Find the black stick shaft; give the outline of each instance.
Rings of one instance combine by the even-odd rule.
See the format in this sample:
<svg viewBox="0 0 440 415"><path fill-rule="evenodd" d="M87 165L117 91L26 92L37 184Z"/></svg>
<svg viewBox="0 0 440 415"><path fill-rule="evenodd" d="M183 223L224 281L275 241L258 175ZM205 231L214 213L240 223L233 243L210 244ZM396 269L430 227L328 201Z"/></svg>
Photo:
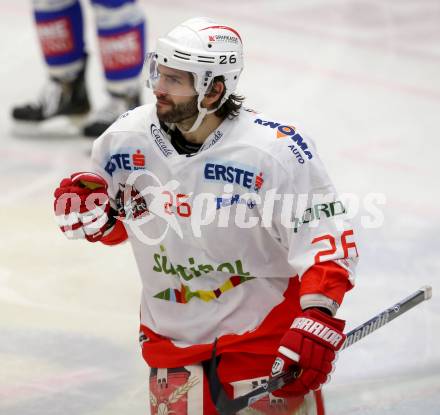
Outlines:
<svg viewBox="0 0 440 415"><path fill-rule="evenodd" d="M347 337L342 350L350 346L406 312L422 302L431 298L433 289L429 286L425 286L403 300L399 302L347 333ZM229 415L234 414L240 410L251 405L268 394L282 387L296 378L297 372L286 372L269 379L267 383L242 396L232 399L228 398L224 390L220 390L215 406L220 415Z"/></svg>
<svg viewBox="0 0 440 415"><path fill-rule="evenodd" d="M395 304L391 307L382 312L371 319L352 330L348 334L342 350L350 346L369 334L390 322L401 315L414 307L423 301L431 298L432 294L432 288L426 285L403 300Z"/></svg>

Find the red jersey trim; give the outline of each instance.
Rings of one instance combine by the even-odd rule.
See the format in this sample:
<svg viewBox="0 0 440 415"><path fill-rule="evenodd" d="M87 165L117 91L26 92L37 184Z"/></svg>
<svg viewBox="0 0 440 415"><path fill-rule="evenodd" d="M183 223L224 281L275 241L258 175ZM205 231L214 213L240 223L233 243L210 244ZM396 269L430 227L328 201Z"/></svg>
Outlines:
<svg viewBox="0 0 440 415"><path fill-rule="evenodd" d="M349 272L331 260L326 262L318 263L309 268L302 277L301 281L300 296L308 294L321 294L335 301L340 305L342 303L345 293L353 287L349 280Z"/></svg>
<svg viewBox="0 0 440 415"><path fill-rule="evenodd" d="M218 338L217 347L217 353L222 355L230 353L248 353L254 355L259 355L266 361L271 361L275 358L281 338L290 327L293 320L301 311L299 300L299 281L297 277L292 277L284 294L285 299L273 309L256 329L240 335L234 334L224 335ZM163 368L179 367L197 363L210 359L212 351L212 344L197 344L186 347L176 347L169 339L158 334L141 324L141 331L147 339L142 342L142 356L150 367Z"/></svg>

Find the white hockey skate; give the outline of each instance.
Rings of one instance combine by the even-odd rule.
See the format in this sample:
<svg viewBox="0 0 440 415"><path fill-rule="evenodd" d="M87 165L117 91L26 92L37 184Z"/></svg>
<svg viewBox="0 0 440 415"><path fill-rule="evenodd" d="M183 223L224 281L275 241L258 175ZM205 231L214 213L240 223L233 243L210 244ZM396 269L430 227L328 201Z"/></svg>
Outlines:
<svg viewBox="0 0 440 415"><path fill-rule="evenodd" d="M82 125L90 109L90 105L85 85L84 68L76 78L70 81L64 81L53 78L49 79L36 102L18 106L13 108L12 115L14 122L12 133L19 136L42 137L54 137L77 136L82 134Z"/></svg>
<svg viewBox="0 0 440 415"><path fill-rule="evenodd" d="M126 95L122 95L110 94L110 98L105 106L100 109L95 113L91 115L84 126L83 135L93 138L100 136L112 123L117 120L119 116L127 111L140 105L140 100L139 95L130 96Z"/></svg>

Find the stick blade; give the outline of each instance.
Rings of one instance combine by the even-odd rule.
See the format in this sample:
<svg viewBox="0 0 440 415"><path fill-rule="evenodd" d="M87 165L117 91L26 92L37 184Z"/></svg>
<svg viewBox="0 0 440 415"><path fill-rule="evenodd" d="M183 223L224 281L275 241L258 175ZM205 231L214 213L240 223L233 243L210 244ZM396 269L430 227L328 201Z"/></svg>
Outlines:
<svg viewBox="0 0 440 415"><path fill-rule="evenodd" d="M421 287L421 291L425 292L424 293L424 300L428 300L431 299L432 295L432 287L428 285Z"/></svg>

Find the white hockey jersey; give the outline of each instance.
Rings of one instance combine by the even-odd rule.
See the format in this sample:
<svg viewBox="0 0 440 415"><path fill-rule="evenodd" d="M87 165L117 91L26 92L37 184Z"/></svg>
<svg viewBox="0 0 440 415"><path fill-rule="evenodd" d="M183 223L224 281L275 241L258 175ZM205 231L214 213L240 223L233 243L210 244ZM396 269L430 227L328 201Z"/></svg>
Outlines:
<svg viewBox="0 0 440 415"><path fill-rule="evenodd" d="M190 155L177 154L157 118L154 105L144 105L124 114L95 142L92 155L93 170L108 180L111 202L124 222L137 263L142 281L141 317L148 362L153 365L178 366L200 358L197 352L217 338L237 339L256 334L262 325L286 300L289 286L315 264L334 260L348 271L348 278L352 284L357 254L351 226L347 221L344 206L339 200L311 141L300 134L293 125L250 111L242 110L239 116L231 120L227 119L210 135L197 153ZM265 332L271 331L269 322ZM298 302L298 298L288 300Z"/></svg>

